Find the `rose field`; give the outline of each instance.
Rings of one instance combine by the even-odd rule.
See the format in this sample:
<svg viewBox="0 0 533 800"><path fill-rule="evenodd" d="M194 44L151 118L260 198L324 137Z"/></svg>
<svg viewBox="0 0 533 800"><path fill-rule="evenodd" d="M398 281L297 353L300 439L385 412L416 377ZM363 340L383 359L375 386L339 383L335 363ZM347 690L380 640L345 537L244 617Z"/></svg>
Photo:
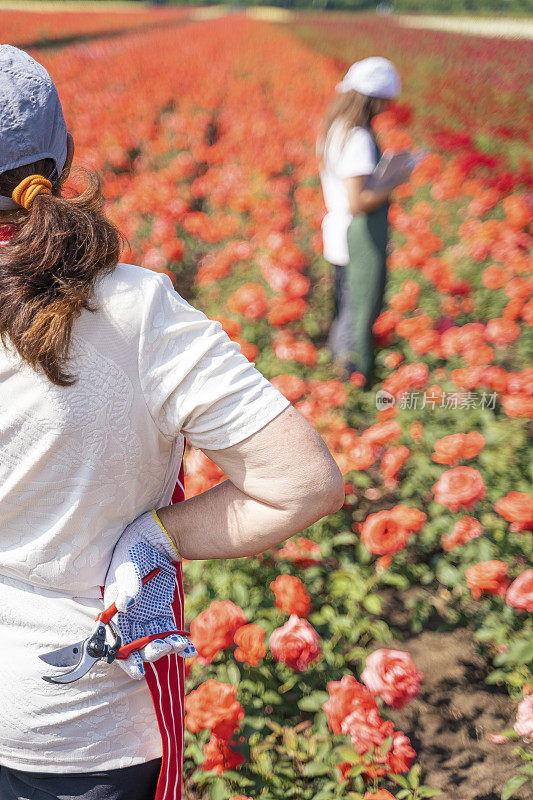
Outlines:
<svg viewBox="0 0 533 800"><path fill-rule="evenodd" d="M77 150L75 163L101 172L109 213L126 237L122 259L171 276L177 291L215 320L321 434L345 477L345 507L279 547L252 559L186 563L187 618L198 656L187 662L185 797L191 800L328 800L336 798L492 800L532 797L533 782L533 508L530 436L533 413L533 271L533 162L532 43L400 27L394 17L301 14L279 24L250 18L242 11L199 21L185 9L146 9L57 15L55 27L30 11L1 12L3 40L28 47L55 79ZM322 257L320 225L324 210L314 146L320 122L335 85L353 61L376 53L392 59L402 75L403 95L375 120L381 148L427 147L429 154L394 194L389 216L392 232L385 308L376 323L376 384L364 387L357 372L347 382L336 370L325 344L333 312L333 274ZM186 454L188 498L209 489L225 477L199 450Z"/></svg>

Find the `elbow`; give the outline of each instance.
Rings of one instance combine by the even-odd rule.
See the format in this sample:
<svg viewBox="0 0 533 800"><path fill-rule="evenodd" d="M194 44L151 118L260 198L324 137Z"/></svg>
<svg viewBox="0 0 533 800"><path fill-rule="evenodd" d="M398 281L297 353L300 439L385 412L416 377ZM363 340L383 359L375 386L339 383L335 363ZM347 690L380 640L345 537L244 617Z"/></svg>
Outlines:
<svg viewBox="0 0 533 800"><path fill-rule="evenodd" d="M335 513L341 509L345 501L345 495L344 480L342 474L335 463L334 468L331 470L332 474L328 479L327 487L324 499L324 508L323 517Z"/></svg>
<svg viewBox="0 0 533 800"><path fill-rule="evenodd" d="M331 462L324 466L312 482L312 486L300 496L299 501L301 511L305 510L313 515L316 521L340 510L345 502L345 493L343 476L332 458Z"/></svg>

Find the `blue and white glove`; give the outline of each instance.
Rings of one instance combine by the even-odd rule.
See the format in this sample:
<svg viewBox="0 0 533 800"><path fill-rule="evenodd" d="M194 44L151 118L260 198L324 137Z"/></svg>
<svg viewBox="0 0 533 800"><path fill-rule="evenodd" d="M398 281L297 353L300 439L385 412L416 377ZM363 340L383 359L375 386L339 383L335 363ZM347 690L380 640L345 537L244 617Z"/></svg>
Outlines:
<svg viewBox="0 0 533 800"><path fill-rule="evenodd" d="M162 634L176 627L171 605L174 597L176 570L171 561L182 560L155 511L147 511L127 526L115 547L105 583L104 602L106 609L114 602L118 610L116 623L125 644L149 635ZM172 652L176 652L183 657L191 657L197 653L188 638L175 634L164 638L154 640L141 649L132 653L127 659L116 661L133 679L141 679L145 673L143 661L153 661ZM156 567L161 571L144 586L141 579Z"/></svg>

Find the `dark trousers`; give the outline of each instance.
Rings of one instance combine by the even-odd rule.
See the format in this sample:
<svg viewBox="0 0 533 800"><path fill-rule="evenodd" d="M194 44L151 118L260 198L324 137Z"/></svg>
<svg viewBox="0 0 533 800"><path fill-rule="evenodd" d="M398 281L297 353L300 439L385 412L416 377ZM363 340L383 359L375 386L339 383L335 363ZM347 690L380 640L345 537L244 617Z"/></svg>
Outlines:
<svg viewBox="0 0 533 800"><path fill-rule="evenodd" d="M0 800L154 800L161 763L161 758L141 764L116 770L88 773L58 774L23 772L0 766Z"/></svg>

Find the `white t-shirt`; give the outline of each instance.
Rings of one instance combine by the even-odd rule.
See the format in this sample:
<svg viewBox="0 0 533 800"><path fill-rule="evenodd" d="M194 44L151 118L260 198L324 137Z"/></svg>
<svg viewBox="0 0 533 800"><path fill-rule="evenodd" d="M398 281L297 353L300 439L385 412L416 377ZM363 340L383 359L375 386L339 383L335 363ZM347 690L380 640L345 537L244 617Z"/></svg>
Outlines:
<svg viewBox="0 0 533 800"><path fill-rule="evenodd" d="M347 239L347 231L353 216L350 211L347 190L344 182L346 178L372 174L376 164L376 149L373 137L368 128L356 127L349 131L345 141L343 128L337 123L332 123L326 144L325 162L320 174L324 199L327 211L322 223L324 258L332 264L344 266L348 264L349 258Z"/></svg>
<svg viewBox="0 0 533 800"><path fill-rule="evenodd" d="M74 326L69 370L79 378L72 387L58 387L26 365L12 349L0 348L0 764L19 770L62 773L106 770L128 766L161 756L161 741L146 681L132 681L117 664L98 663L86 677L66 687L45 683L40 676L48 669L37 655L73 643L90 631L96 614L102 610L101 591L114 546L126 525L146 510L169 503L186 439L196 448L221 449L240 442L280 414L290 403L249 362L216 321L211 321L174 291L169 279L135 266L121 264L96 284L96 313L84 311Z"/></svg>

